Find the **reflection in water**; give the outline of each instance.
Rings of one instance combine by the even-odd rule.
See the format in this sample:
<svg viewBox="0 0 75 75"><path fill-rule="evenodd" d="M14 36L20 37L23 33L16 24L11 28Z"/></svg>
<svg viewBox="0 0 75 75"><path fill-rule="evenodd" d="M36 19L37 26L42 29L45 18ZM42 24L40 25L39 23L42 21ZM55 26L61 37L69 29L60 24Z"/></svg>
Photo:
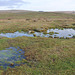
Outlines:
<svg viewBox="0 0 75 75"><path fill-rule="evenodd" d="M24 51L18 47L19 48L12 47L8 47L10 48L6 48L5 50L0 50L0 66L1 66L6 69L8 67L12 67L19 66L21 64L23 63L17 63L15 62L19 62L23 60L24 59L25 59L24 55Z"/></svg>
<svg viewBox="0 0 75 75"><path fill-rule="evenodd" d="M30 33L25 32L21 31L23 32L17 32L19 31L12 33L4 33L6 34L2 33L1 32L0 36L5 37L12 38L24 36L30 37L34 37L34 34L36 34L36 36L43 37L48 37L52 36L53 38L56 37L60 37L58 38L62 37L66 38L67 37L72 38L75 34L75 30L73 29L62 29L64 30L58 29L48 29L47 32L47 34L45 34L42 32L37 32L29 34ZM55 33L51 35L48 33L53 32ZM59 34L56 34L57 33Z"/></svg>
<svg viewBox="0 0 75 75"><path fill-rule="evenodd" d="M60 38L61 37L67 38L66 37L72 38L75 34L75 30L73 29L62 29L64 30L58 29L50 29L46 31L48 32L48 33L53 31L55 33L60 33L58 34L54 34L52 35L53 37L56 36Z"/></svg>

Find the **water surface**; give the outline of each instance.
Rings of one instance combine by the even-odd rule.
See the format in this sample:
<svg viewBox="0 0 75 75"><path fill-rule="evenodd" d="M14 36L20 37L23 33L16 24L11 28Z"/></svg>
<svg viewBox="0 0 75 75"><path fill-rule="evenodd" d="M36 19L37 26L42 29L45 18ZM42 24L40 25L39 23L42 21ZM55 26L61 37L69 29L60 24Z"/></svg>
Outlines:
<svg viewBox="0 0 75 75"><path fill-rule="evenodd" d="M9 47L9 48L4 49L6 50L0 50L0 67L2 67L6 69L8 67L12 67L19 66L21 64L23 63L17 63L15 62L19 62L23 60L24 59L25 59L24 55L24 51L18 47L17 48L13 47ZM14 65L11 65L12 64Z"/></svg>
<svg viewBox="0 0 75 75"><path fill-rule="evenodd" d="M2 33L0 35L0 36L10 38L21 37L21 36L34 37L34 33L37 37L48 37L52 36L54 38L55 37L59 37L59 38L63 37L66 38L67 37L72 38L75 34L75 29L69 28L71 29L62 29L64 30L60 29L49 29L45 32L47 32L47 34L45 34L42 32L37 32L31 33L31 34L27 32L22 32L24 31L20 32L19 31L12 33L4 33L6 34ZM48 33L53 32L55 33L51 35ZM56 34L57 33L59 34Z"/></svg>
<svg viewBox="0 0 75 75"><path fill-rule="evenodd" d="M58 29L49 29L48 28L47 33L52 32L54 32L53 36L52 34L53 38L56 37L60 37L58 38L62 37L66 38L67 37L72 38L75 34L75 29L71 29L73 28L69 29L62 29L64 30ZM57 33L59 34L56 34Z"/></svg>

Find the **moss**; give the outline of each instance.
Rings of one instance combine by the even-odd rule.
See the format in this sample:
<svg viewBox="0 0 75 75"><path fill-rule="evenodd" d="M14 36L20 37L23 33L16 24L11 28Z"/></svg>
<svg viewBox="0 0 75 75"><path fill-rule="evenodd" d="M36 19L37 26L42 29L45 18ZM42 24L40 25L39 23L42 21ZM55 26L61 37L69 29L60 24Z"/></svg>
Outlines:
<svg viewBox="0 0 75 75"><path fill-rule="evenodd" d="M66 37L66 39L71 39L68 37Z"/></svg>
<svg viewBox="0 0 75 75"><path fill-rule="evenodd" d="M44 34L48 34L46 30L45 32L42 33Z"/></svg>
<svg viewBox="0 0 75 75"><path fill-rule="evenodd" d="M33 34L34 37L36 37L36 34Z"/></svg>
<svg viewBox="0 0 75 75"><path fill-rule="evenodd" d="M51 36L49 36L49 38L54 38Z"/></svg>
<svg viewBox="0 0 75 75"><path fill-rule="evenodd" d="M60 34L57 32L55 32L55 34Z"/></svg>
<svg viewBox="0 0 75 75"><path fill-rule="evenodd" d="M22 61L23 63L27 63L29 62L25 59L23 59Z"/></svg>
<svg viewBox="0 0 75 75"><path fill-rule="evenodd" d="M14 63L10 63L10 66L14 66Z"/></svg>
<svg viewBox="0 0 75 75"><path fill-rule="evenodd" d="M60 39L64 39L64 37L60 37Z"/></svg>
<svg viewBox="0 0 75 75"><path fill-rule="evenodd" d="M49 32L50 35L53 35L55 33L53 32Z"/></svg>
<svg viewBox="0 0 75 75"><path fill-rule="evenodd" d="M21 51L18 52L21 53Z"/></svg>
<svg viewBox="0 0 75 75"><path fill-rule="evenodd" d="M54 36L54 38L60 38L55 36Z"/></svg>
<svg viewBox="0 0 75 75"><path fill-rule="evenodd" d="M75 38L75 35L73 35L73 38Z"/></svg>
<svg viewBox="0 0 75 75"><path fill-rule="evenodd" d="M68 35L71 36L71 34Z"/></svg>

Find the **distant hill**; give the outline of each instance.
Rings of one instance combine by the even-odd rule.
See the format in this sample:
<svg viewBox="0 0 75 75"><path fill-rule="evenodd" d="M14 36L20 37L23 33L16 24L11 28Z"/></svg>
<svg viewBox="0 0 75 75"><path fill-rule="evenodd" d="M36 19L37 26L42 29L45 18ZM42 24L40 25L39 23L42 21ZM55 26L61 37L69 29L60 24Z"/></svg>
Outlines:
<svg viewBox="0 0 75 75"><path fill-rule="evenodd" d="M34 12L34 11L22 10L0 10L0 13L16 13L27 12Z"/></svg>
<svg viewBox="0 0 75 75"><path fill-rule="evenodd" d="M47 11L35 11L23 10L0 10L0 13L18 13L31 12L47 12ZM61 13L74 14L75 14L75 11L49 11L48 12L52 12Z"/></svg>
<svg viewBox="0 0 75 75"><path fill-rule="evenodd" d="M75 11L57 11L55 12L63 13L74 14L75 14Z"/></svg>

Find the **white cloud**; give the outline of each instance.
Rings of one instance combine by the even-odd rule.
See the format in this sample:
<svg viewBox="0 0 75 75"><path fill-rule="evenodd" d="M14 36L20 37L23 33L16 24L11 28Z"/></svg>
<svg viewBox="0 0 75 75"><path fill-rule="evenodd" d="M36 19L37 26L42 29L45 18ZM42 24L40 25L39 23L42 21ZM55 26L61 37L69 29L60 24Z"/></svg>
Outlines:
<svg viewBox="0 0 75 75"><path fill-rule="evenodd" d="M12 9L12 7L16 9L24 9L24 10L38 10L39 11L43 10L43 11L61 11L64 10L64 11L68 11L68 10L75 10L75 0L6 0L6 1L5 0L0 0L0 6L2 6L0 7L1 10L1 7L3 8L5 5L8 9L10 8L10 9ZM1 3L1 1L3 1L4 2L4 4ZM8 4L9 2L10 4ZM14 7L15 5L16 7ZM8 3L5 2L8 2ZM8 5L10 5L8 6ZM28 3L27 2L28 2ZM8 4L8 5L7 4ZM7 5L7 6L6 6Z"/></svg>

